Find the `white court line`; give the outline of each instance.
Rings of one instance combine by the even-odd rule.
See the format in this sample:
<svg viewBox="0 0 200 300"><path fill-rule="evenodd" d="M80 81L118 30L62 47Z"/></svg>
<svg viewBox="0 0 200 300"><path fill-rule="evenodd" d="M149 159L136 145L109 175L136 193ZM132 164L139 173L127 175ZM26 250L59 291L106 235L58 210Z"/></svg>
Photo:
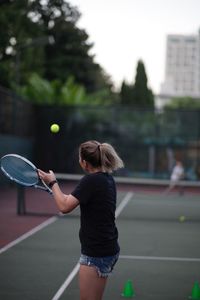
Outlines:
<svg viewBox="0 0 200 300"><path fill-rule="evenodd" d="M128 203L134 194L135 193L129 192L128 192L119 205L116 210L115 217L117 218Z"/></svg>
<svg viewBox="0 0 200 300"><path fill-rule="evenodd" d="M55 216L47 220L42 223L26 233L21 236L15 240L11 242L2 248L0 250L0 254L1 254L6 251L12 247L16 245L27 238L31 236L42 229L49 225L53 223L57 220L57 217Z"/></svg>
<svg viewBox="0 0 200 300"><path fill-rule="evenodd" d="M79 270L79 263L76 264L76 265L64 282L61 286L57 292L51 300L58 300L64 292L65 290L69 285L78 272ZM129 192L128 192L124 198L122 200L119 206L117 207L115 215L116 219L118 217L124 208L128 203L133 195L133 193Z"/></svg>
<svg viewBox="0 0 200 300"><path fill-rule="evenodd" d="M71 282L78 272L79 268L79 263L77 263L74 268L64 282L57 292L52 299L53 300L58 300L62 294L63 294L65 290Z"/></svg>
<svg viewBox="0 0 200 300"><path fill-rule="evenodd" d="M200 262L200 258L191 258L181 257L183 258L179 257L165 257L149 256L138 256L124 255L120 255L121 260L122 259L139 260L153 260L166 261L189 262Z"/></svg>

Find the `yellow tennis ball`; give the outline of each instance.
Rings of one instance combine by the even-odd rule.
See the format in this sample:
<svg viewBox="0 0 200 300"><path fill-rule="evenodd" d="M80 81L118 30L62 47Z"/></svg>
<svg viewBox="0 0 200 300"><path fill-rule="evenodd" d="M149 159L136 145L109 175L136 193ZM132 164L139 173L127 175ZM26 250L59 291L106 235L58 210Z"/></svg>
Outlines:
<svg viewBox="0 0 200 300"><path fill-rule="evenodd" d="M59 125L57 124L52 124L50 128L51 132L54 133L58 133L60 129Z"/></svg>
<svg viewBox="0 0 200 300"><path fill-rule="evenodd" d="M180 222L184 222L185 220L185 216L180 216L179 219Z"/></svg>

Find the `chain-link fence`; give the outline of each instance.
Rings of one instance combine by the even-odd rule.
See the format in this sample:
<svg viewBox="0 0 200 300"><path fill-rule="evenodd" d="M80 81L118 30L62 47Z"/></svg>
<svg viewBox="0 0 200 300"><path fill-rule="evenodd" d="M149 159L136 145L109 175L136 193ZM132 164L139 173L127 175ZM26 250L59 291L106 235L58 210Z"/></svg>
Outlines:
<svg viewBox="0 0 200 300"><path fill-rule="evenodd" d="M33 154L32 158L37 165L47 170L52 169L57 172L66 173L79 173L81 172L78 162L78 147L80 143L86 140L95 139L101 142L107 142L112 144L125 162L125 168L118 173L122 176L148 178L168 178L176 158L182 161L186 170L186 177L189 181L198 179L198 167L200 164L200 111L167 111L160 113L154 111L142 110L136 110L132 107L115 106L111 107L83 106L66 107L52 106L33 106L28 103L18 99L13 94L8 96L0 94L0 112L1 136L9 135L34 139ZM51 123L59 123L60 130L57 134L53 134L50 130Z"/></svg>
<svg viewBox="0 0 200 300"><path fill-rule="evenodd" d="M28 137L33 135L34 125L34 108L32 104L26 101L24 101L18 97L13 93L7 90L0 87L0 134L15 135L23 137L27 136Z"/></svg>

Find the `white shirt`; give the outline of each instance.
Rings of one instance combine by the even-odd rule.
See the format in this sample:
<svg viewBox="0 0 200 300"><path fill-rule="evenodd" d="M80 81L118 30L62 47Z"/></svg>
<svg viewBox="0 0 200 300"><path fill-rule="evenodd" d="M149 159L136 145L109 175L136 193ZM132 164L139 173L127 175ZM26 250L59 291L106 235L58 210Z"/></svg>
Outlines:
<svg viewBox="0 0 200 300"><path fill-rule="evenodd" d="M173 170L171 176L171 180L174 181L180 180L183 176L184 172L184 170L182 166L180 165L176 165Z"/></svg>

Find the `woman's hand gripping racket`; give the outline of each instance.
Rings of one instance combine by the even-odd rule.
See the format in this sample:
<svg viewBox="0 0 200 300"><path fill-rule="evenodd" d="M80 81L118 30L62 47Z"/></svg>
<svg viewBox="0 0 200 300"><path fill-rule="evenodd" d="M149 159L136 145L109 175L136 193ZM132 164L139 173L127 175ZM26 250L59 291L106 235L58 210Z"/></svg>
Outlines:
<svg viewBox="0 0 200 300"><path fill-rule="evenodd" d="M38 170L33 163L32 163L27 159L19 155L15 154L7 154L1 158L1 169L6 176L11 180L16 182L17 183L27 187L33 187L44 190L52 194L52 191L44 181L39 177Z"/></svg>

